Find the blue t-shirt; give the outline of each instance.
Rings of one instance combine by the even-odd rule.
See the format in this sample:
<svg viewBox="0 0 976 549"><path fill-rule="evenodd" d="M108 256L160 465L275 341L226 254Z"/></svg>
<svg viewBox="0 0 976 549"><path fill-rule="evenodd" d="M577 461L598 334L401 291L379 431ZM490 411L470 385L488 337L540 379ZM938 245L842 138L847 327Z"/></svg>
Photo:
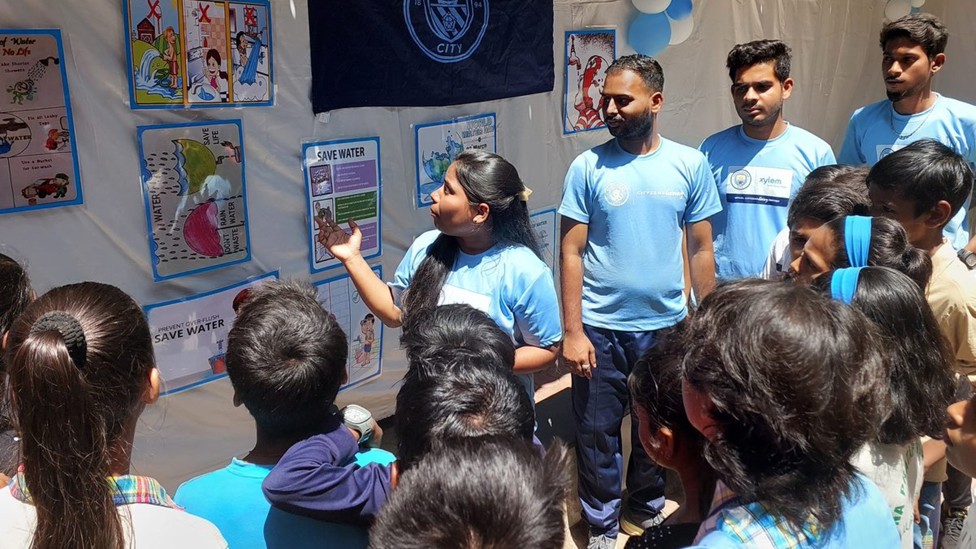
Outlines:
<svg viewBox="0 0 976 549"><path fill-rule="evenodd" d="M234 458L228 467L192 479L182 484L174 495L174 501L188 512L212 522L228 542L230 549L321 548L351 549L368 547L368 533L365 529L348 525L321 521L286 512L272 507L262 493L261 485L273 466L252 464ZM388 464L395 458L388 451L370 450L356 455L355 463L361 466L372 462Z"/></svg>
<svg viewBox="0 0 976 549"><path fill-rule="evenodd" d="M976 106L939 95L934 105L925 111L912 115L901 115L895 111L890 101L883 100L856 110L850 120L838 160L845 164L873 166L881 158L918 140L928 138L934 139L947 146L962 156L972 166L976 165ZM965 204L944 229L944 233L956 250L964 246L969 240L968 199Z"/></svg>
<svg viewBox="0 0 976 549"><path fill-rule="evenodd" d="M753 139L747 136L740 125L723 130L705 139L700 148L708 160L722 203L722 210L712 218L716 274L719 279L733 279L759 276L774 238L786 225L788 203L798 191L809 172L821 166L835 163L834 155L829 145L817 136L801 128L789 124L783 134L769 141Z"/></svg>
<svg viewBox="0 0 976 549"><path fill-rule="evenodd" d="M651 331L674 325L686 316L681 239L683 226L704 220L722 210L720 200L706 160L700 152L662 137L657 149L645 155L634 155L622 149L614 139L581 154L572 163L567 174L559 214L588 225L588 237L583 259L582 322L590 326L621 331Z"/></svg>

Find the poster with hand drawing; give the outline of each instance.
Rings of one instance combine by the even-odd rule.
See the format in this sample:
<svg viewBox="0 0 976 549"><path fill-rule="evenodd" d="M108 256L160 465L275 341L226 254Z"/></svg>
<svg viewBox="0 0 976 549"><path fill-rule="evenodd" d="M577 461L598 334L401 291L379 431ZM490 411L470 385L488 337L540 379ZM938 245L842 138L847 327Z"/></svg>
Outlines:
<svg viewBox="0 0 976 549"><path fill-rule="evenodd" d="M225 120L138 127L143 194L145 202L153 277L158 281L201 272L250 260L250 249L246 204L244 144L240 120Z"/></svg>
<svg viewBox="0 0 976 549"><path fill-rule="evenodd" d="M229 2L229 29L231 37L231 51L230 58L232 62L231 85L233 93L232 101L236 103L258 103L270 101L271 95L271 32L269 12L270 6L258 3L245 3Z"/></svg>
<svg viewBox="0 0 976 549"><path fill-rule="evenodd" d="M481 149L496 153L497 142L496 129L496 117L493 112L438 122L419 124L415 127L415 139L416 143L415 158L417 178L417 208L428 207L432 202L430 195L443 184L444 176L457 154L466 149Z"/></svg>
<svg viewBox="0 0 976 549"><path fill-rule="evenodd" d="M82 203L77 153L75 149L75 136L60 31L55 29L36 30L0 29L0 214Z"/></svg>
<svg viewBox="0 0 976 549"><path fill-rule="evenodd" d="M601 110L601 97L607 69L615 58L615 31L611 29L569 31L565 33L566 41L565 88L563 114L563 133L567 134L604 128L605 124Z"/></svg>
<svg viewBox="0 0 976 549"><path fill-rule="evenodd" d="M348 275L343 275L314 283L318 291L318 299L321 304L345 332L349 345L347 364L347 381L340 390L349 388L379 376L382 370L383 323L369 311ZM376 275L382 279L382 269L379 265L371 268Z"/></svg>
<svg viewBox="0 0 976 549"><path fill-rule="evenodd" d="M228 74L230 62L227 55L230 50L227 3L223 2L192 0L183 0L183 22L186 68L185 91L188 103L227 103L230 98L230 84Z"/></svg>

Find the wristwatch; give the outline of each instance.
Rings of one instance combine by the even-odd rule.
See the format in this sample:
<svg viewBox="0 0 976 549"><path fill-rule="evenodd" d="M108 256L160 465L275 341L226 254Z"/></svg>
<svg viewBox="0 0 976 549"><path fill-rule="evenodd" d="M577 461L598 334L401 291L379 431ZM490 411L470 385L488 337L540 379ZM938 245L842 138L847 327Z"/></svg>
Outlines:
<svg viewBox="0 0 976 549"><path fill-rule="evenodd" d="M370 411L361 406L354 404L350 404L343 408L341 412L344 424L349 428L360 434L359 444L363 444L369 440L373 434L372 419L372 415Z"/></svg>
<svg viewBox="0 0 976 549"><path fill-rule="evenodd" d="M958 253L958 258L966 265L969 270L976 270L976 254L970 251L965 249L961 249Z"/></svg>

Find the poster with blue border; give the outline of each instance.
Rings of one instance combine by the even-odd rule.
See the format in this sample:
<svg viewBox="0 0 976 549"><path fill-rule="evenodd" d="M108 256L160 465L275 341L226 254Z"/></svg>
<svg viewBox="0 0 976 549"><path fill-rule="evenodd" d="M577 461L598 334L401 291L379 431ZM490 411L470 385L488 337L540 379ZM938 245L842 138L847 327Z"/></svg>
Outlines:
<svg viewBox="0 0 976 549"><path fill-rule="evenodd" d="M59 29L0 29L0 214L79 204L83 203L78 157L61 33Z"/></svg>
<svg viewBox="0 0 976 549"><path fill-rule="evenodd" d="M345 332L349 346L347 365L347 382L339 390L348 389L379 376L382 372L383 324L369 311L348 275L342 275L314 283L318 291L318 299L321 304ZM382 280L382 266L372 266L373 272Z"/></svg>
<svg viewBox="0 0 976 549"><path fill-rule="evenodd" d="M556 253L558 242L557 209L551 208L530 214L530 223L534 234L539 244L543 259L550 269L555 271Z"/></svg>
<svg viewBox="0 0 976 549"><path fill-rule="evenodd" d="M497 151L496 118L495 113L487 113L444 121L415 125L415 165L417 177L417 208L428 207L432 202L430 195L441 186L448 168L460 151L467 149L482 149L493 153Z"/></svg>
<svg viewBox="0 0 976 549"><path fill-rule="evenodd" d="M360 138L303 143L302 155L309 229L310 270L314 273L342 265L329 252L323 243L330 230L335 229L333 223L344 225L349 219L354 219L362 234L361 255L368 260L380 256L382 252L381 211L381 174L379 137Z"/></svg>
<svg viewBox="0 0 976 549"><path fill-rule="evenodd" d="M563 111L563 133L567 134L601 129L605 127L601 105L602 92L608 66L615 60L615 29L598 29L596 30L573 30L565 32L565 87Z"/></svg>
<svg viewBox="0 0 976 549"><path fill-rule="evenodd" d="M134 109L154 109L267 106L274 104L272 8L268 0L122 0L130 107Z"/></svg>
<svg viewBox="0 0 976 549"><path fill-rule="evenodd" d="M246 297L248 290L268 280L277 280L279 272L275 271L215 290L188 297L145 306L157 364L163 383L163 394L173 394L226 376L226 355L227 337L236 316L239 305Z"/></svg>
<svg viewBox="0 0 976 549"><path fill-rule="evenodd" d="M159 281L199 273L248 261L251 257L246 202L244 142L240 119L137 127L141 178L149 239L150 259L154 280Z"/></svg>

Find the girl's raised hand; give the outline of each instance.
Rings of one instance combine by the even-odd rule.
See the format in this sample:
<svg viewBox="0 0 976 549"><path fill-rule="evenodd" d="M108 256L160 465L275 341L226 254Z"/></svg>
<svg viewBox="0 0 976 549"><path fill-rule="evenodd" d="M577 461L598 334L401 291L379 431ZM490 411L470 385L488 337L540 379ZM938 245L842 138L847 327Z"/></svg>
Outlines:
<svg viewBox="0 0 976 549"><path fill-rule="evenodd" d="M358 226L352 218L348 222L352 234L343 230L331 219L322 219L317 216L313 216L318 228L317 240L323 246L339 261L345 262L360 254L362 234Z"/></svg>

